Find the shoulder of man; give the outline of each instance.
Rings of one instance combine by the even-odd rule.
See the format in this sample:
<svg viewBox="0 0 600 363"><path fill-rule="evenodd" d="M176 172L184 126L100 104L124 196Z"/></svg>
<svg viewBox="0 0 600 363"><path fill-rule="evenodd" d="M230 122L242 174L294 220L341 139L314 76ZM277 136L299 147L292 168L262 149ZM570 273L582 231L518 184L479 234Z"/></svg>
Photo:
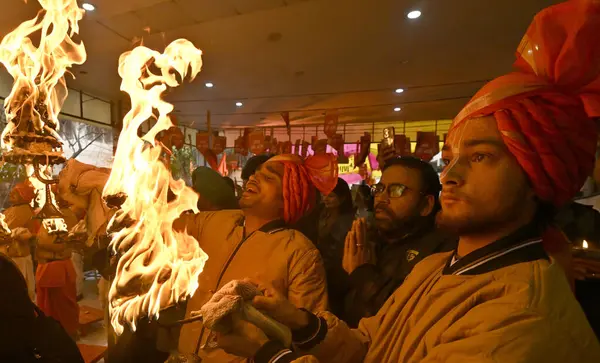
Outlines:
<svg viewBox="0 0 600 363"><path fill-rule="evenodd" d="M239 210L226 210L224 211L191 213L183 213L178 219L174 221L173 226L174 230L179 231L187 231L190 235L198 237L202 231L206 229L214 232L219 231L226 231L231 230L237 226L243 224L243 213Z"/></svg>
<svg viewBox="0 0 600 363"><path fill-rule="evenodd" d="M422 248L428 250L429 254L436 253L445 252L449 252L455 250L458 245L458 237L455 236L447 232L434 228L433 230L427 231L415 240L415 244L422 246Z"/></svg>
<svg viewBox="0 0 600 363"><path fill-rule="evenodd" d="M431 255L454 251L456 248L458 243L458 239L441 231L435 229L430 231L427 231L411 239L405 243L400 245L400 251L406 254L405 258L407 262L415 264Z"/></svg>
<svg viewBox="0 0 600 363"><path fill-rule="evenodd" d="M282 243L285 243L288 248L304 250L312 250L316 248L309 238L307 237L301 232L295 229L286 226L286 227L279 228L266 233L272 234L274 238L280 239Z"/></svg>

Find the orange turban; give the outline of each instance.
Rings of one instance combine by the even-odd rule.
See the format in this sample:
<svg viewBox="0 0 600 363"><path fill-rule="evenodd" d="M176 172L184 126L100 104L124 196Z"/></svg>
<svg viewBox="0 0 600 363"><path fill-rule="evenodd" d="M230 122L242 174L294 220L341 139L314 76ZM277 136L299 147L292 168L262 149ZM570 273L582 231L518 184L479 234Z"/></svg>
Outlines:
<svg viewBox="0 0 600 363"><path fill-rule="evenodd" d="M557 206L563 205L576 195L593 169L597 142L597 131L594 119L600 116L600 3L596 0L571 0L543 10L535 17L519 47L515 64L516 71L491 81L479 91L454 120L451 130L466 119L494 115L506 146L527 174L538 197Z"/></svg>
<svg viewBox="0 0 600 363"><path fill-rule="evenodd" d="M313 208L316 201L316 189L326 195L331 193L336 186L338 174L337 159L335 155L331 154L314 155L302 160L299 156L291 154L286 154L273 157L266 162L281 162L284 166L283 184L284 214L284 219L286 223L291 224L296 223L299 219Z"/></svg>

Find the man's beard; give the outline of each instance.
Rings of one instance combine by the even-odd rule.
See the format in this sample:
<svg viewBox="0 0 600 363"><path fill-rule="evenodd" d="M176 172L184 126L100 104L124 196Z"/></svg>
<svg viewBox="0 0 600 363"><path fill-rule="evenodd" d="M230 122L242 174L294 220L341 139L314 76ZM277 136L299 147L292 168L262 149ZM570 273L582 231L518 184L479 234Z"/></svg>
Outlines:
<svg viewBox="0 0 600 363"><path fill-rule="evenodd" d="M375 226L379 234L388 237L396 239L412 234L426 225L430 219L430 217L425 217L421 216L417 208L408 215L408 216L400 218L395 215L392 211L383 206L378 208L382 210L388 215L389 218L383 219L379 219L375 218Z"/></svg>
<svg viewBox="0 0 600 363"><path fill-rule="evenodd" d="M472 213L468 213L458 216L452 216L450 215L442 209L436 216L436 224L439 229L449 232L457 236L465 235L474 235L483 234L501 227L505 225L513 219L515 215L518 215L517 211L513 208L508 208L508 211L499 211L490 214ZM471 209L475 210L476 208Z"/></svg>

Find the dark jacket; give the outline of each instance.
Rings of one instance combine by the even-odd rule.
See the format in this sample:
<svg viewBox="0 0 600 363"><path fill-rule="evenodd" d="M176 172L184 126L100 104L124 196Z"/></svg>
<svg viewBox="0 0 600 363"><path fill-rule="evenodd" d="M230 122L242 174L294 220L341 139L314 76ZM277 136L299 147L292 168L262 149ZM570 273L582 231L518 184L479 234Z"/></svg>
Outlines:
<svg viewBox="0 0 600 363"><path fill-rule="evenodd" d="M320 229L318 241L316 245L322 257L326 273L329 301L329 310L335 314L340 314L343 312L344 298L350 288L348 274L343 270L342 263L344 251L345 239L347 234L351 228L354 218L354 214L341 214L333 224L330 231L324 232Z"/></svg>
<svg viewBox="0 0 600 363"><path fill-rule="evenodd" d="M377 261L376 265L366 264L357 268L350 276L350 289L345 298L344 311L342 318L352 327L356 327L361 318L375 315L384 303L403 282L416 264L426 257L436 253L452 251L457 247L457 239L437 230L419 232L394 242L384 242L375 236L370 240L375 241Z"/></svg>

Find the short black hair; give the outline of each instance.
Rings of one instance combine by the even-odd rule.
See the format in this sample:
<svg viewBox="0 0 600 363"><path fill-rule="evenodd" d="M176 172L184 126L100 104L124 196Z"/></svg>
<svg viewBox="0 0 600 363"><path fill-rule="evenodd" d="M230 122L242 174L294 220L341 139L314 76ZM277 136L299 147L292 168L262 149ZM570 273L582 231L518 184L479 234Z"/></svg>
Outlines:
<svg viewBox="0 0 600 363"><path fill-rule="evenodd" d="M391 167L396 166L400 166L412 169L418 170L421 177L421 192L425 195L430 195L434 196L434 207L432 213L434 216L440 208L439 198L442 187L438 174L432 165L420 159L410 156L405 156L403 157L397 157L386 161L382 169L382 172Z"/></svg>
<svg viewBox="0 0 600 363"><path fill-rule="evenodd" d="M332 193L336 194L340 201L339 210L340 214L353 213L355 212L352 198L352 194L349 186L347 182L342 178L338 178L337 184L333 190Z"/></svg>
<svg viewBox="0 0 600 363"><path fill-rule="evenodd" d="M250 176L254 175L257 169L264 163L270 159L274 155L266 154L262 154L260 155L256 155L248 159L242 170L241 175L242 180L249 180Z"/></svg>

